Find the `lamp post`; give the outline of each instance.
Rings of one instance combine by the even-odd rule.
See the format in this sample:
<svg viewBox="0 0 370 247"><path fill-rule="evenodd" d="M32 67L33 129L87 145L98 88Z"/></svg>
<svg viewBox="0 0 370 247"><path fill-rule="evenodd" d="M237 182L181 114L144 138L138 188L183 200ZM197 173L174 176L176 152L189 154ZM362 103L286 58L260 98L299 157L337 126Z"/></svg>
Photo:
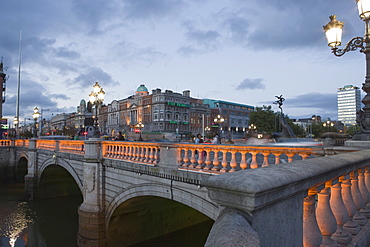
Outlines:
<svg viewBox="0 0 370 247"><path fill-rule="evenodd" d="M210 127L208 126L206 126L204 130L205 130L205 135L209 135L208 134L210 130ZM204 137L205 139L205 136Z"/></svg>
<svg viewBox="0 0 370 247"><path fill-rule="evenodd" d="M341 45L342 30L344 23L337 20L335 15L330 16L330 22L323 27L328 42L328 46L330 46L334 55L339 57L343 55L349 51L354 51L358 49L365 54L366 62L366 71L365 82L363 83L362 90L366 91L366 96L361 100L364 106L361 110L356 113L356 121L361 127L360 133L354 135L352 140L370 141L370 27L369 23L370 17L370 7L369 0L356 0L357 5L359 13L359 17L365 22L365 32L364 37L356 37L351 39L342 50L337 47Z"/></svg>
<svg viewBox="0 0 370 247"><path fill-rule="evenodd" d="M249 125L249 128L250 132L252 132L253 129L253 132L256 132L257 128L254 124L250 124L252 125ZM251 133L249 133L251 134L253 133Z"/></svg>
<svg viewBox="0 0 370 247"><path fill-rule="evenodd" d="M15 115L13 122L15 130L15 138L17 138L17 132L18 134L17 128L18 130L18 124L19 122L17 117Z"/></svg>
<svg viewBox="0 0 370 247"><path fill-rule="evenodd" d="M98 119L98 110L99 106L103 104L105 93L102 88L97 81L93 86L93 90L89 95L89 100L92 105L95 106L95 121L94 126L95 124L94 131L94 137L98 137L99 136Z"/></svg>
<svg viewBox="0 0 370 247"><path fill-rule="evenodd" d="M327 132L329 132L329 128L334 126L334 123L329 120L328 120L322 124L324 125L322 126L327 127Z"/></svg>
<svg viewBox="0 0 370 247"><path fill-rule="evenodd" d="M139 131L140 136L139 137L139 141L143 141L141 134L141 129L144 128L144 124L142 122L138 122L140 123L137 123L134 127L138 129Z"/></svg>
<svg viewBox="0 0 370 247"><path fill-rule="evenodd" d="M214 122L218 124L218 131L220 136L220 140L222 139L221 132L221 126L224 121L224 119L219 113L215 119L214 117Z"/></svg>
<svg viewBox="0 0 370 247"><path fill-rule="evenodd" d="M39 111L37 107L35 107L34 110L34 112L32 116L33 116L34 122L34 132L33 134L36 139L37 136L37 129L36 127L37 121L40 116L40 115Z"/></svg>

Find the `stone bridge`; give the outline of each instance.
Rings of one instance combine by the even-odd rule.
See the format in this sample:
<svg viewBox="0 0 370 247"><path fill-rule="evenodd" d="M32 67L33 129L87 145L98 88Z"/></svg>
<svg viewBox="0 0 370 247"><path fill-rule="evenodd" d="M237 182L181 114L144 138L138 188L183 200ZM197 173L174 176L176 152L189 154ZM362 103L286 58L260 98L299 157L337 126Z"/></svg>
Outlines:
<svg viewBox="0 0 370 247"><path fill-rule="evenodd" d="M8 174L12 171L25 177L25 193L29 199L76 194L82 194L83 201L79 208L79 221L78 246L117 246L117 242L109 237L111 232L122 233L131 229L122 222L121 216L136 210L147 211L147 205L157 205L150 219L159 224L154 228L148 229L145 223L149 219L137 214L137 221L142 223L140 232L131 232L124 240L126 246L208 220L214 221L205 246L370 246L369 227L370 207L370 153L366 151L347 150L341 155L338 150L325 148L298 147L259 146L159 143L103 141L96 139L81 141L32 139L28 140L0 140L1 163L8 162ZM316 157L329 154L336 154L326 157Z"/></svg>

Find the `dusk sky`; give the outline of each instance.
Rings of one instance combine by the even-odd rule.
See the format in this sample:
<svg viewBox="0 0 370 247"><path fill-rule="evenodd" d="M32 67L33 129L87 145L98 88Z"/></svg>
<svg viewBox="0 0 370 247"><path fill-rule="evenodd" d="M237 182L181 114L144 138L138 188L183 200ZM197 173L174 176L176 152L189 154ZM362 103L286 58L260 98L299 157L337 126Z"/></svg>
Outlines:
<svg viewBox="0 0 370 247"><path fill-rule="evenodd" d="M336 14L339 21L345 22L342 47L353 37L364 35L364 22L359 18L355 0L283 0L131 0L67 0L61 1L39 0L2 1L2 12L0 16L0 53L9 76L6 87L6 101L3 107L3 115L12 120L16 113L16 101L18 66L19 38L22 29L22 49L20 111L21 122L24 118L32 118L33 107L51 110L43 114L47 119L53 114L74 112L81 99L87 100L96 80L106 92L105 103L131 96L140 84L145 84L149 91L158 88L180 92L190 89L192 97L217 99L255 106L272 105L275 111L279 108L271 103L276 100L275 95L282 95L286 99L283 106L284 112L292 118L310 117L314 114L337 120L336 92L338 88L350 84L361 87L365 76L365 55L357 51L351 52L339 58L334 56L327 45L323 28L329 21L329 15Z"/></svg>

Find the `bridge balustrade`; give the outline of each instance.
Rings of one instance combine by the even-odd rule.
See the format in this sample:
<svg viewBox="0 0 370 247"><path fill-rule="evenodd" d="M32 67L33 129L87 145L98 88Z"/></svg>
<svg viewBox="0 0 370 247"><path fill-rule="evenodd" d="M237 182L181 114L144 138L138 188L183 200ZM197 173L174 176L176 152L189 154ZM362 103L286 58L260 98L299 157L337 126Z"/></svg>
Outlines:
<svg viewBox="0 0 370 247"><path fill-rule="evenodd" d="M243 243L247 237L238 229L240 222L231 224L233 228L217 227L222 218L232 210L238 215L240 211L250 227L242 226L255 233L261 246L370 246L370 176L370 154L367 150L312 159L306 159L319 154L321 150L306 147L250 146L192 144L168 144L137 142L102 141L94 144L101 153L97 155L103 158L142 163L152 166L162 165L165 161L159 158L164 155L177 154L174 164L180 170L190 170L195 172L221 174L217 176L209 176L200 183L207 188L211 200L226 209L216 221L205 246L232 246L233 241ZM36 140L37 148L84 155L84 141L68 140ZM18 147L25 146L26 141L19 141L1 140L0 146L14 145ZM292 164L282 164L283 157ZM261 167L268 167L268 169L255 169Z"/></svg>
<svg viewBox="0 0 370 247"><path fill-rule="evenodd" d="M11 146L12 144L11 140L0 140L0 146Z"/></svg>
<svg viewBox="0 0 370 247"><path fill-rule="evenodd" d="M157 143L124 142L116 141L102 141L102 157L111 159L124 160L139 163L144 163L148 165L154 165L158 164L160 160L159 157L160 145Z"/></svg>
<svg viewBox="0 0 370 247"><path fill-rule="evenodd" d="M80 140L73 140L75 141L67 140L59 140L55 142L58 142L59 144L59 151L62 152L78 154L84 154L85 152L84 145L84 141Z"/></svg>
<svg viewBox="0 0 370 247"><path fill-rule="evenodd" d="M57 141L55 140L46 140L38 139L36 142L36 148L39 149L51 150L53 151L58 150L57 147L58 147L57 145Z"/></svg>
<svg viewBox="0 0 370 247"><path fill-rule="evenodd" d="M194 144L178 144L178 162L180 170L190 170L202 172L218 174L228 172L234 172L239 170L252 169L269 166L273 164L287 163L297 159L304 160L310 156L314 157L322 149L318 149L307 147L289 147L267 146L246 146L202 144L198 145Z"/></svg>
<svg viewBox="0 0 370 247"><path fill-rule="evenodd" d="M15 142L15 146L17 147L21 147L28 148L29 146L29 140L27 139L16 139Z"/></svg>

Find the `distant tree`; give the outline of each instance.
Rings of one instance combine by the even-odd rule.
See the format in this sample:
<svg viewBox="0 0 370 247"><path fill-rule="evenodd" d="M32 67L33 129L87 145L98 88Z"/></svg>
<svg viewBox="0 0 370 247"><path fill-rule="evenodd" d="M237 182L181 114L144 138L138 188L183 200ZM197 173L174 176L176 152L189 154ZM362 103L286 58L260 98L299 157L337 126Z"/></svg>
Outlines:
<svg viewBox="0 0 370 247"><path fill-rule="evenodd" d="M360 127L357 125L350 125L352 126L348 126L346 129L346 134L350 135L351 136L352 136L358 132L359 130L360 132Z"/></svg>
<svg viewBox="0 0 370 247"><path fill-rule="evenodd" d="M277 127L278 125L278 113L273 111L271 105L267 106L263 105L262 107L256 107L254 111L250 113L250 120L249 124L251 125L252 124L256 126L258 132L265 132L270 133L278 131Z"/></svg>

